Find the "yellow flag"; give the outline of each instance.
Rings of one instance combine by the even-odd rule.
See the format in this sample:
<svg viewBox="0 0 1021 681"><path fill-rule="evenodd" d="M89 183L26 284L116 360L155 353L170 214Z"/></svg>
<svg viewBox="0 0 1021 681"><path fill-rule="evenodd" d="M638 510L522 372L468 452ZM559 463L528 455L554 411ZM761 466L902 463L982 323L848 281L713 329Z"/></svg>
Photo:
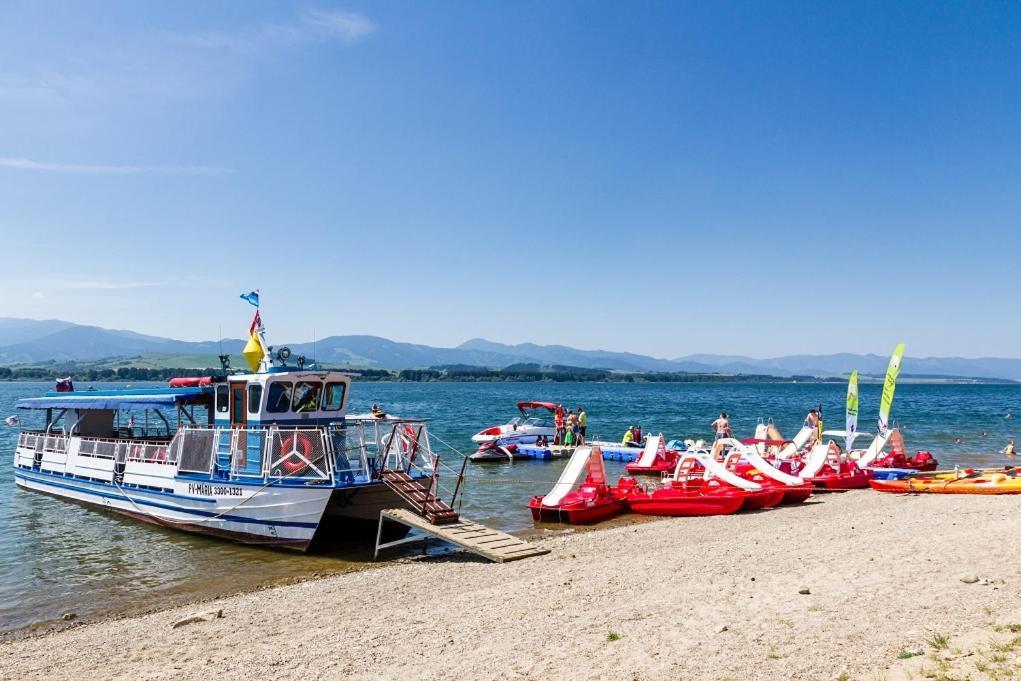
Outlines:
<svg viewBox="0 0 1021 681"><path fill-rule="evenodd" d="M253 373L258 370L260 363L264 356L264 353L261 342L256 332L252 331L249 339L241 353Z"/></svg>

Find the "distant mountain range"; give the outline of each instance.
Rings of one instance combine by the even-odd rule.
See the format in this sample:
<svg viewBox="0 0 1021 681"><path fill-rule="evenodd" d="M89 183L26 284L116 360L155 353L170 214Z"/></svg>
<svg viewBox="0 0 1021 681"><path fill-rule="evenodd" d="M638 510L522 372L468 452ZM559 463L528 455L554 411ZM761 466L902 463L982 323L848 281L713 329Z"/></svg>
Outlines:
<svg viewBox="0 0 1021 681"><path fill-rule="evenodd" d="M288 343L295 355L301 354L325 364L393 369L418 368L447 365L462 365L497 368L523 363L594 368L632 372L675 372L778 375L783 376L824 376L844 375L856 368L864 374L883 375L888 360L886 356L842 353L826 355L795 355L765 359L725 355L697 354L668 360L631 353L575 349L568 346L524 344L508 345L475 338L451 349L392 341L378 336L330 336L314 343ZM236 356L245 342L239 339L191 342L76 324L59 320L33 320L0 317L0 364L7 365L54 361L61 362L153 354L214 357L222 350ZM1021 380L1021 358L920 358L907 356L903 375Z"/></svg>

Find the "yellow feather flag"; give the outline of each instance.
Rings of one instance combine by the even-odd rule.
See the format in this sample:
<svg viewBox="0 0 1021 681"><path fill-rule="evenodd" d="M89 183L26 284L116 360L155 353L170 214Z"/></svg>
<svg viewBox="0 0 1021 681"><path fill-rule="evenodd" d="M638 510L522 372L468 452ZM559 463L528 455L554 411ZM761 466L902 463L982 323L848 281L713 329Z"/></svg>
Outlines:
<svg viewBox="0 0 1021 681"><path fill-rule="evenodd" d="M261 361L265 355L261 340L257 332L261 324L261 319L257 310L250 329L250 335L249 339L241 353L253 373L258 370Z"/></svg>

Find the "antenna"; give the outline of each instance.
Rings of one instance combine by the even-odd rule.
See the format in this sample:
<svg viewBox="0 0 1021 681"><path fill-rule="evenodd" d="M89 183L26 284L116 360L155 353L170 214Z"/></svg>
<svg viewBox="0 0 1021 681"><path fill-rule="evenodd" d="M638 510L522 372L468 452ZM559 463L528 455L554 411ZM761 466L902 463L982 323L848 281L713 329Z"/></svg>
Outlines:
<svg viewBox="0 0 1021 681"><path fill-rule="evenodd" d="M218 325L219 347L219 352L221 355L223 354L222 341L223 340L222 335L222 324Z"/></svg>
<svg viewBox="0 0 1021 681"><path fill-rule="evenodd" d="M316 358L316 330L313 326L313 344L312 363L314 366Z"/></svg>

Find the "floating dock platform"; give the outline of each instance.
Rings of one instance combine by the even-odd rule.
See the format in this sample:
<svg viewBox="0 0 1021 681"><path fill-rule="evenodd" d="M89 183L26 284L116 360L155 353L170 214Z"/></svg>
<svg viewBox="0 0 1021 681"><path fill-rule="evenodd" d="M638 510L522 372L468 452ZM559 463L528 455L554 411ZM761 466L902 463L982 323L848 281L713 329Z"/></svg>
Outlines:
<svg viewBox="0 0 1021 681"><path fill-rule="evenodd" d="M543 447L538 447L534 445L518 445L517 450L514 454L514 459L554 460L552 459L569 458L577 448L555 445ZM625 447L621 445L614 445L597 442L588 443L588 446L599 446L604 460L626 463L634 462L641 456L643 449L636 447Z"/></svg>

